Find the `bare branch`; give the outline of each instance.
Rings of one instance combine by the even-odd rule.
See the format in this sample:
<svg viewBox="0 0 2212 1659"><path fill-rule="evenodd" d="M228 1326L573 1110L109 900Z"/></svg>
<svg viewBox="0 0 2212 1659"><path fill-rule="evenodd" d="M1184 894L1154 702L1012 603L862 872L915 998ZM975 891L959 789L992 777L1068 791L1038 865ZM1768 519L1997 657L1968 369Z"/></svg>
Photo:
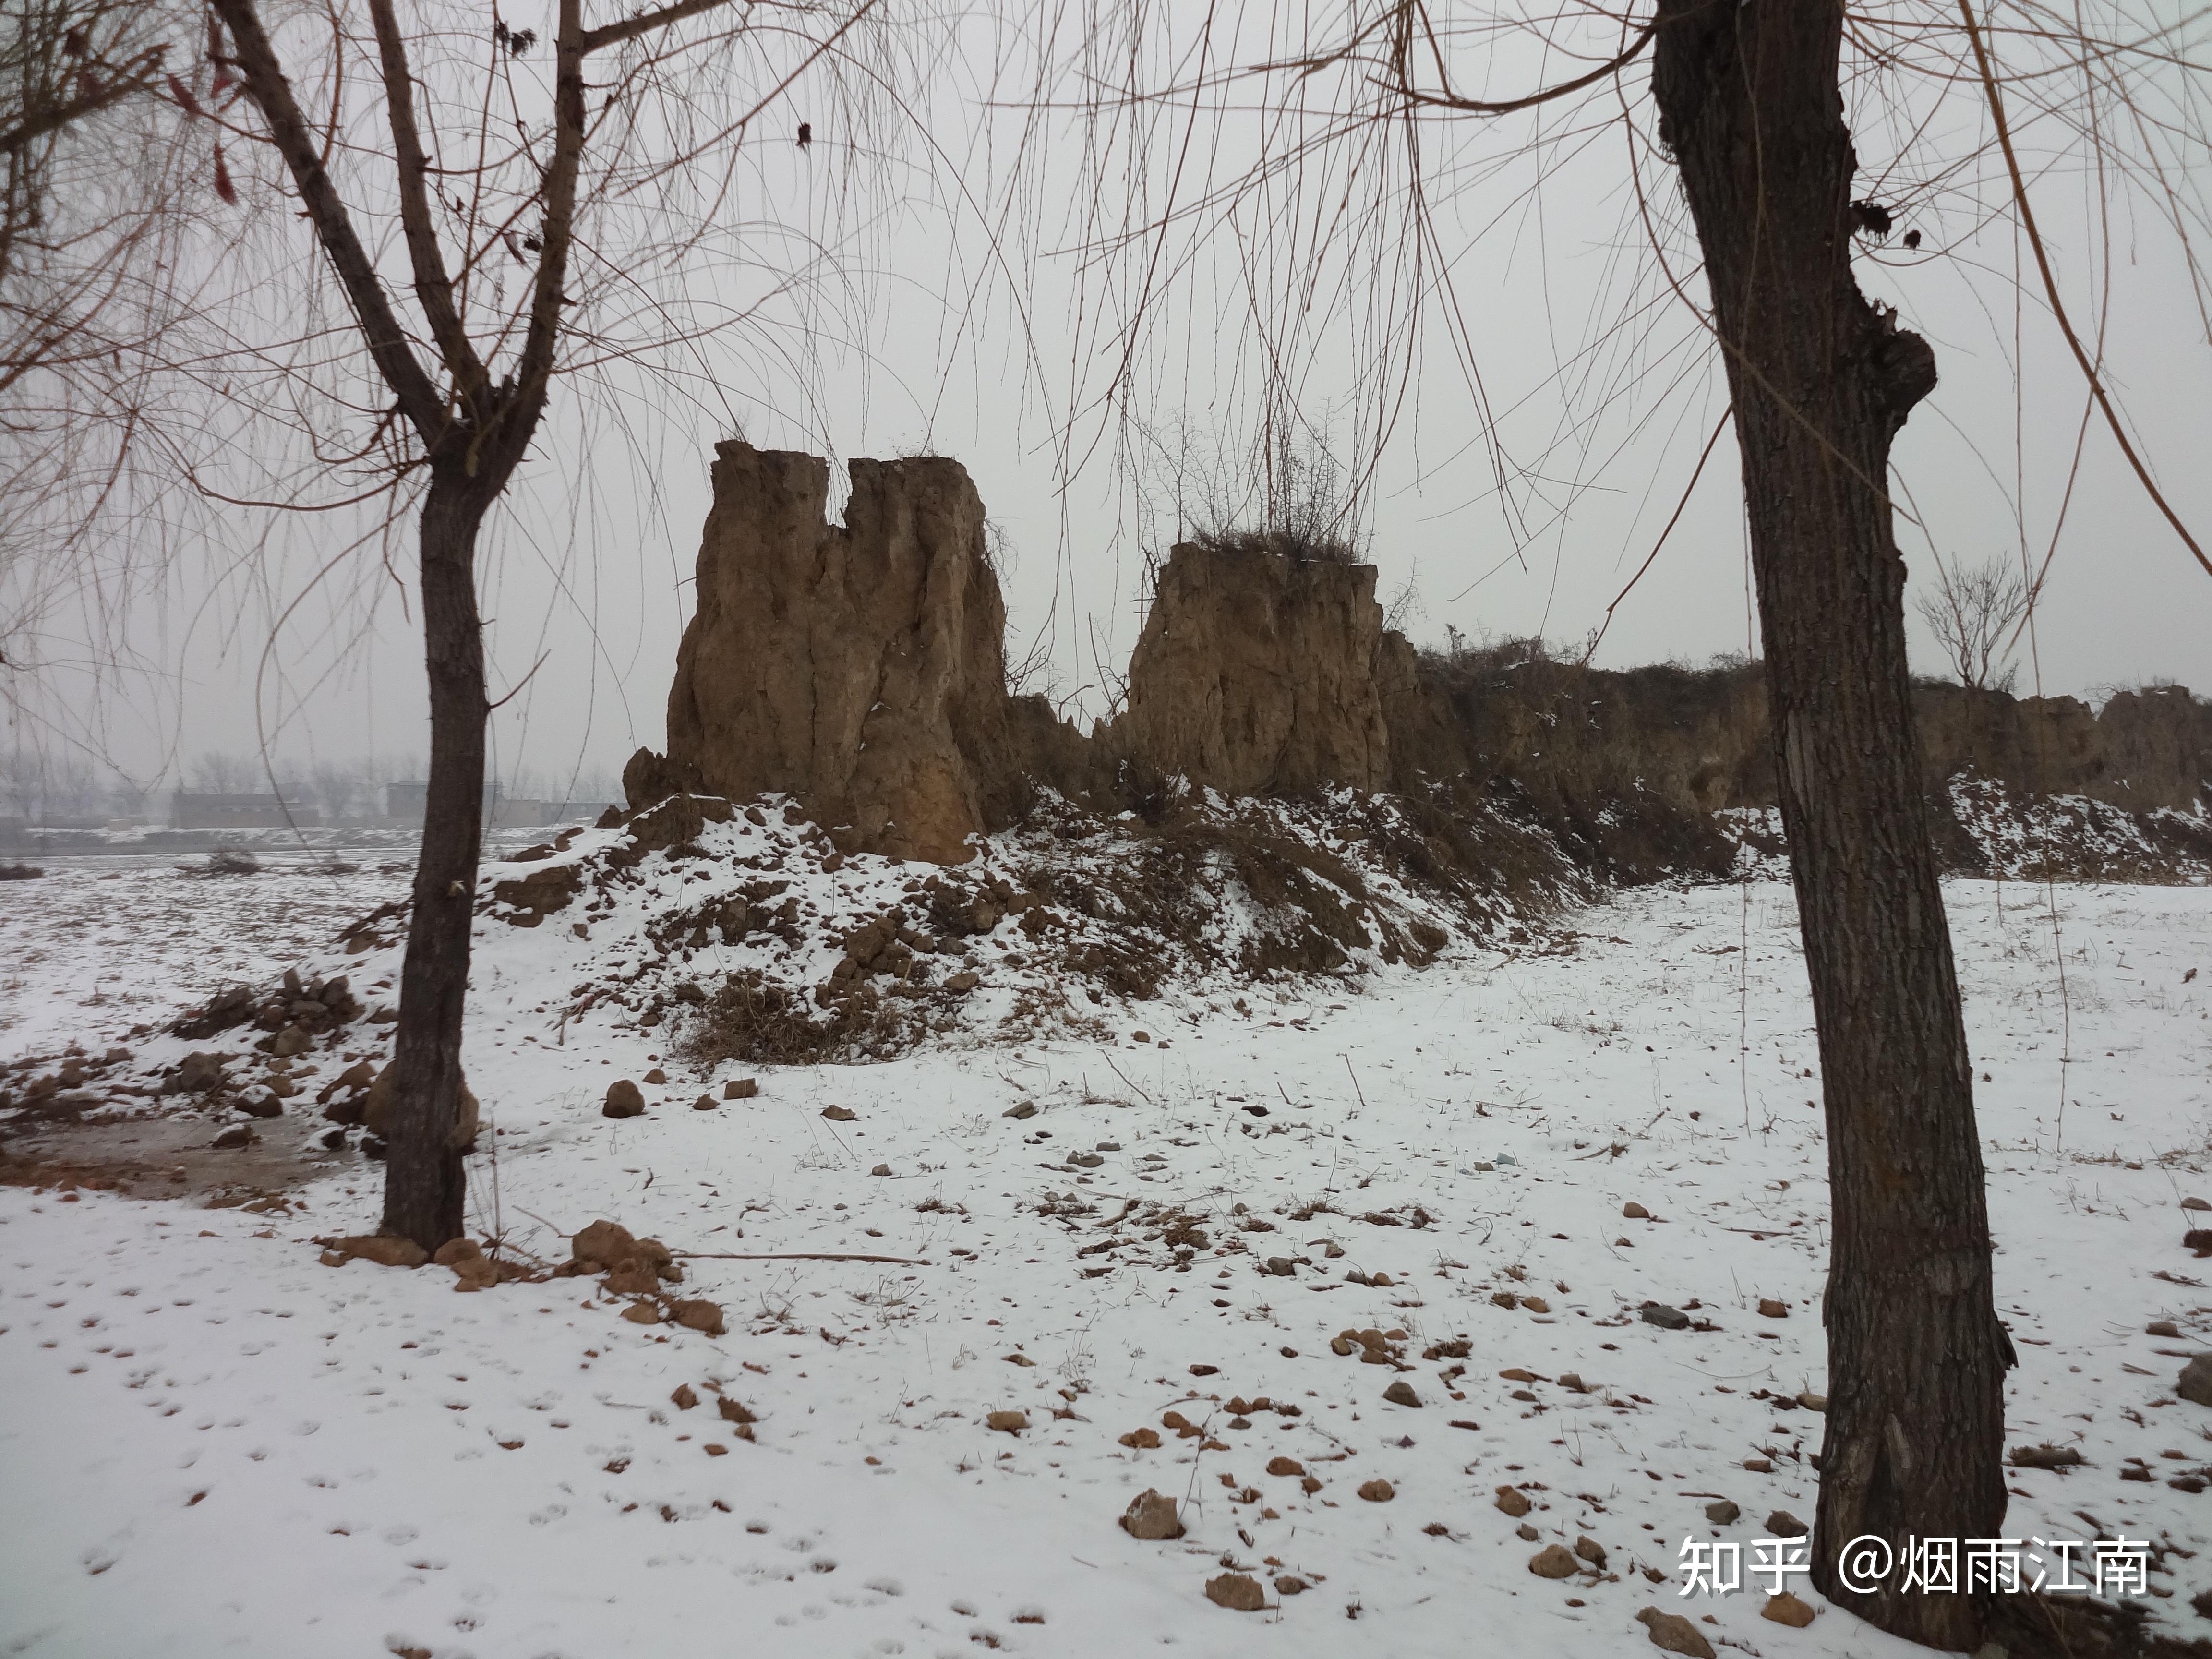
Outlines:
<svg viewBox="0 0 2212 1659"><path fill-rule="evenodd" d="M360 322L367 349L424 443L434 447L449 428L444 399L418 361L325 164L252 0L210 0L233 38L247 92L268 124L270 139L290 170L308 216Z"/></svg>

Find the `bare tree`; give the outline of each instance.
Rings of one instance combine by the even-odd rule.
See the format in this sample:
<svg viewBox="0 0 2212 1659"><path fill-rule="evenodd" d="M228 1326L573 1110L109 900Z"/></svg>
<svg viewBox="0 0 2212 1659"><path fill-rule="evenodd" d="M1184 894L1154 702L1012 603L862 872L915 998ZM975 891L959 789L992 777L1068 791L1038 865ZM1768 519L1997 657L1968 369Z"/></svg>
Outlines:
<svg viewBox="0 0 2212 1659"><path fill-rule="evenodd" d="M2004 558L1995 556L1969 568L1948 563L1936 555L1936 587L1919 593L1915 605L1963 686L1976 690L2011 690L2015 670L2008 666L1998 673L2030 603L2024 581Z"/></svg>
<svg viewBox="0 0 2212 1659"><path fill-rule="evenodd" d="M1426 371L1455 363L1483 434L1504 529L1519 546L1558 506L1556 474L1606 464L1587 429L1592 411L1644 384L1663 312L1687 319L1680 352L1725 385L1738 444L1778 781L1821 1049L1834 1229L1825 1311L1832 1376L1813 1569L1820 1589L1885 1630L1951 1650L1980 1642L1990 1599L1923 1593L1892 1576L1869 1589L1838 1572L1846 1540L1995 1535L2003 1518L2002 1379L2017 1356L1993 1306L1990 1235L1960 998L1917 762L1890 462L1893 441L1937 382L1935 351L1859 284L1865 260L1935 258L1917 224L1894 245L1885 239L1907 211L2012 224L2033 253L2043 307L2061 328L2116 444L2193 556L2212 565L2162 495L2104 383L2094 331L2070 323L2007 113L2024 102L2050 143L2095 159L2080 170L2171 232L2203 321L2212 290L2190 251L2207 217L2189 173L2206 115L2201 15L2135 16L2130 0L2069 9L2016 0L1992 30L1967 1L1856 6L1673 0L1552 9L1370 0L1316 8L1224 3L1185 9L1148 3L1083 7L1078 40L1046 45L1035 109L1080 108L1084 176L1072 233L1109 304L1090 355L1111 377L1094 407L1120 414L1190 337L1170 299L1225 267L1192 310L1249 318L1256 403L1295 402L1317 363L1348 357L1364 413L1349 477L1364 489ZM1643 278L1559 373L1571 465L1516 459L1483 376L1474 306L1454 274L1486 226L1518 216L1556 169L1610 132L1622 140L1620 248L1644 247ZM1848 121L1877 136L1870 188ZM1601 347L1630 365L1616 380L1588 366Z"/></svg>
<svg viewBox="0 0 2212 1659"><path fill-rule="evenodd" d="M654 270L677 269L715 230L734 186L734 156L807 72L847 61L880 0L738 6L733 0L683 0L586 26L582 0L558 0L550 40L471 3L401 9L392 0L334 0L325 18L287 12L273 27L256 0L210 0L220 27L202 73L242 89L244 106L215 118L276 165L342 299L350 349L325 387L352 432L305 431L313 479L325 489L349 469L370 471L368 492L412 509L431 720L428 799L400 985L384 1225L432 1249L463 1231L465 1176L452 1136L462 1083L460 1056L490 707L477 577L478 534L538 435L556 374L617 362L649 339L690 349L717 325L644 286ZM850 111L854 88L832 78L823 89ZM611 328L594 301L632 329Z"/></svg>

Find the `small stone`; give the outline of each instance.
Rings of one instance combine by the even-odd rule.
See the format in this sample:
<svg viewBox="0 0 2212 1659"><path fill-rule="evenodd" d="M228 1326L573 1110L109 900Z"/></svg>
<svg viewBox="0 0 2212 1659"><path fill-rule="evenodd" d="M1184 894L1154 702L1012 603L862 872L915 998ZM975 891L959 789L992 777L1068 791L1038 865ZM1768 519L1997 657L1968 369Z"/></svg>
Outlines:
<svg viewBox="0 0 2212 1659"><path fill-rule="evenodd" d="M1796 1396L1796 1403L1804 1409L1818 1413L1825 1413L1827 1408L1827 1396L1806 1389Z"/></svg>
<svg viewBox="0 0 2212 1659"><path fill-rule="evenodd" d="M223 1081L223 1069L227 1062L223 1056L210 1052L196 1051L187 1054L171 1080L174 1092L203 1093Z"/></svg>
<svg viewBox="0 0 2212 1659"><path fill-rule="evenodd" d="M1705 1638L1687 1618L1663 1612L1656 1607L1645 1607L1634 1616L1647 1627L1650 1642L1663 1650L1687 1656L1692 1659L1716 1659L1715 1650Z"/></svg>
<svg viewBox="0 0 2212 1659"><path fill-rule="evenodd" d="M1516 1534L1525 1542L1536 1542L1541 1535L1537 1528L1529 1522L1524 1521L1516 1527Z"/></svg>
<svg viewBox="0 0 2212 1659"><path fill-rule="evenodd" d="M634 1303L624 1310L621 1316L628 1322L642 1325L653 1325L661 1322L661 1316L658 1306L651 1301L641 1300Z"/></svg>
<svg viewBox="0 0 2212 1659"><path fill-rule="evenodd" d="M2199 1196L2191 1195L2182 1198L2179 1206L2185 1210L2203 1212L2212 1211L2212 1203Z"/></svg>
<svg viewBox="0 0 2212 1659"><path fill-rule="evenodd" d="M1804 1628L1814 1620L1814 1608L1790 1592L1783 1591L1771 1596L1763 1608L1761 1616L1768 1620L1796 1628Z"/></svg>
<svg viewBox="0 0 2212 1659"><path fill-rule="evenodd" d="M1639 1311L1639 1316L1644 1322L1665 1329L1676 1330L1686 1328L1691 1322L1689 1316L1680 1310L1666 1304L1654 1303L1644 1305Z"/></svg>
<svg viewBox="0 0 2212 1659"><path fill-rule="evenodd" d="M1018 1121L1025 1121L1036 1115L1037 1109L1032 1102L1024 1101L1001 1113L1002 1116Z"/></svg>
<svg viewBox="0 0 2212 1659"><path fill-rule="evenodd" d="M1763 1318L1778 1320L1789 1316L1789 1304L1774 1298L1762 1298L1758 1304L1759 1314Z"/></svg>
<svg viewBox="0 0 2212 1659"><path fill-rule="evenodd" d="M693 1102L693 1109L696 1111L712 1111L717 1109L718 1103L710 1094L702 1094Z"/></svg>
<svg viewBox="0 0 2212 1659"><path fill-rule="evenodd" d="M856 1121L858 1115L846 1107L834 1104L824 1109L820 1115L823 1118L830 1121L848 1122Z"/></svg>
<svg viewBox="0 0 2212 1659"><path fill-rule="evenodd" d="M609 1085L604 1099L601 1115L612 1119L625 1119L642 1115L646 1109L641 1092L635 1082L629 1079L618 1079Z"/></svg>
<svg viewBox="0 0 2212 1659"><path fill-rule="evenodd" d="M283 1111L282 1101L272 1090L264 1087L254 1090L237 1098L236 1108L252 1118L269 1119L282 1115Z"/></svg>
<svg viewBox="0 0 2212 1659"><path fill-rule="evenodd" d="M643 1081L647 1084L657 1085L665 1085L668 1080L665 1069L656 1066L645 1073Z"/></svg>
<svg viewBox="0 0 2212 1659"><path fill-rule="evenodd" d="M712 1336L723 1336L726 1328L722 1310L719 1304L706 1299L678 1300L672 1304L673 1317L679 1326Z"/></svg>
<svg viewBox="0 0 2212 1659"><path fill-rule="evenodd" d="M500 1281L497 1266L488 1258L479 1255L451 1264L456 1279L455 1290L461 1292L475 1292L491 1288Z"/></svg>
<svg viewBox="0 0 2212 1659"><path fill-rule="evenodd" d="M1279 1596L1290 1596L1303 1593L1310 1587L1306 1581L1294 1575L1285 1574L1276 1577L1273 1581L1273 1586Z"/></svg>
<svg viewBox="0 0 2212 1659"><path fill-rule="evenodd" d="M1118 1524L1133 1537L1141 1540L1152 1541L1172 1540L1183 1536L1184 1528L1179 1520L1175 1499L1150 1488L1131 1502Z"/></svg>
<svg viewBox="0 0 2212 1659"><path fill-rule="evenodd" d="M226 1150L241 1149L253 1143L258 1138L251 1128L243 1124L235 1124L223 1130L216 1136L210 1144L215 1149Z"/></svg>
<svg viewBox="0 0 2212 1659"><path fill-rule="evenodd" d="M1730 1500L1722 1499L1705 1505L1705 1513L1708 1522L1716 1526L1727 1526L1735 1523L1741 1516L1740 1505Z"/></svg>
<svg viewBox="0 0 2212 1659"><path fill-rule="evenodd" d="M1501 1485L1495 1489L1495 1508L1507 1515L1516 1518L1527 1516L1532 1508L1531 1500L1522 1492L1510 1485Z"/></svg>
<svg viewBox="0 0 2212 1659"><path fill-rule="evenodd" d="M2148 1322L2145 1328L2145 1334L2168 1339L2179 1339L2180 1332L2175 1322L2168 1320L2158 1320Z"/></svg>
<svg viewBox="0 0 2212 1659"><path fill-rule="evenodd" d="M1323 1483L1316 1476L1308 1474L1300 1481L1301 1491L1310 1497L1322 1489Z"/></svg>
<svg viewBox="0 0 2212 1659"><path fill-rule="evenodd" d="M1607 1552L1601 1546L1586 1535L1578 1536L1574 1550L1575 1555L1601 1571L1606 1568L1607 1559Z"/></svg>
<svg viewBox="0 0 2212 1659"><path fill-rule="evenodd" d="M964 994L975 990L980 985L980 975L973 969L963 969L949 976L945 982L945 988L954 994Z"/></svg>
<svg viewBox="0 0 2212 1659"><path fill-rule="evenodd" d="M1419 1407L1421 1404L1419 1398L1409 1384L1401 1378L1393 1382L1383 1393L1383 1399L1389 1403L1409 1407Z"/></svg>
<svg viewBox="0 0 2212 1659"><path fill-rule="evenodd" d="M276 1035L270 1052L278 1058L291 1058L308 1051L313 1047L313 1039L310 1034L296 1024L284 1028Z"/></svg>
<svg viewBox="0 0 2212 1659"><path fill-rule="evenodd" d="M742 1428L757 1424L759 1420L757 1415L741 1401L731 1396L724 1395L717 1400L717 1415L719 1419L734 1424Z"/></svg>
<svg viewBox="0 0 2212 1659"><path fill-rule="evenodd" d="M1759 1473L1772 1473L1773 1464L1770 1458L1762 1455L1744 1459L1742 1467L1750 1471Z"/></svg>
<svg viewBox="0 0 2212 1659"><path fill-rule="evenodd" d="M1127 1448L1136 1449L1156 1449L1162 1444L1158 1431L1146 1425L1120 1436L1118 1443Z"/></svg>
<svg viewBox="0 0 2212 1659"><path fill-rule="evenodd" d="M729 1101L752 1098L760 1094L757 1079L748 1078L726 1081L723 1088L723 1100Z"/></svg>
<svg viewBox="0 0 2212 1659"><path fill-rule="evenodd" d="M698 1401L696 1391L689 1383L680 1384L670 1395L671 1401L680 1410L687 1411L696 1407Z"/></svg>
<svg viewBox="0 0 2212 1659"><path fill-rule="evenodd" d="M1395 1497L1395 1487L1387 1480L1378 1478L1362 1484L1357 1490L1357 1495L1363 1500L1377 1503L1391 1501Z"/></svg>
<svg viewBox="0 0 2212 1659"><path fill-rule="evenodd" d="M872 1176L888 1177L893 1176L891 1167L886 1163L879 1163L870 1170L869 1173Z"/></svg>
<svg viewBox="0 0 2212 1659"><path fill-rule="evenodd" d="M1018 1410L996 1410L987 1413L986 1426L989 1431L1016 1434L1024 1431L1030 1425L1026 1413Z"/></svg>
<svg viewBox="0 0 2212 1659"><path fill-rule="evenodd" d="M343 1253L335 1249L325 1249L319 1253L319 1260L322 1265L333 1267L343 1267L352 1258Z"/></svg>
<svg viewBox="0 0 2212 1659"><path fill-rule="evenodd" d="M1778 1509L1766 1518L1765 1529L1770 1537L1780 1539L1795 1538L1809 1535L1810 1529L1806 1524L1787 1510Z"/></svg>
<svg viewBox="0 0 2212 1659"><path fill-rule="evenodd" d="M1569 1577L1578 1571L1576 1558L1567 1548L1557 1542L1547 1546L1530 1559L1527 1569L1535 1576L1555 1580Z"/></svg>
<svg viewBox="0 0 2212 1659"><path fill-rule="evenodd" d="M1204 1588L1207 1599L1217 1605L1231 1610L1249 1612L1265 1610L1265 1590L1255 1578L1242 1573L1224 1573L1208 1581Z"/></svg>
<svg viewBox="0 0 2212 1659"><path fill-rule="evenodd" d="M1266 1467L1266 1473L1272 1476L1285 1477L1303 1477L1306 1472L1303 1465L1289 1456L1279 1455L1271 1459Z"/></svg>
<svg viewBox="0 0 2212 1659"><path fill-rule="evenodd" d="M1297 1264L1293 1259L1281 1256L1273 1256L1267 1259L1265 1270L1271 1275L1286 1277L1295 1277Z"/></svg>
<svg viewBox="0 0 2212 1659"><path fill-rule="evenodd" d="M1533 1313L1542 1315L1551 1312L1547 1301L1541 1297L1524 1295L1522 1298L1522 1307ZM1382 1282L1378 1275L1377 1283Z"/></svg>
<svg viewBox="0 0 2212 1659"><path fill-rule="evenodd" d="M447 1241L434 1252L431 1259L434 1264L443 1267L454 1267L464 1261L483 1258L482 1248L472 1239L461 1236Z"/></svg>
<svg viewBox="0 0 2212 1659"><path fill-rule="evenodd" d="M1650 1219L1650 1212L1641 1204L1632 1200L1625 1204L1621 1212L1624 1218L1633 1219Z"/></svg>
<svg viewBox="0 0 2212 1659"><path fill-rule="evenodd" d="M429 1253L409 1239L382 1234L338 1238L332 1241L332 1248L351 1258L356 1257L383 1266L411 1268L423 1265L430 1260Z"/></svg>

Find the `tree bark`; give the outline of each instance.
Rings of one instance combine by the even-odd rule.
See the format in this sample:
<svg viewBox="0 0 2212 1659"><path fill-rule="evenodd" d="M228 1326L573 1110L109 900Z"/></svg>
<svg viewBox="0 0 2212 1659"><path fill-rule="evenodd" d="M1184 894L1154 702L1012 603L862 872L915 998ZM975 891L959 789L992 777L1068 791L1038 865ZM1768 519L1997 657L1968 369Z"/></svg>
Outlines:
<svg viewBox="0 0 2212 1659"><path fill-rule="evenodd" d="M1781 811L1789 843L1823 1066L1834 1237L1825 1308L1831 1378L1812 1577L1823 1593L1886 1631L1942 1648L1972 1648L1983 1612L1974 1598L1902 1588L1908 1540L1997 1536L2007 1503L2001 1468L2004 1373L2014 1355L1992 1302L1990 1249L1968 1051L1918 763L1904 635L1904 566L1893 540L1887 480L1891 441L1936 379L1933 350L1861 295L1850 269L1854 154L1838 86L1843 9L1810 0L1661 0L1653 79L1662 143L1673 149L1698 235L1735 406L1770 696ZM1838 1571L1844 1546L1868 1534L1885 1541L1898 1564L1872 1587Z"/></svg>
<svg viewBox="0 0 2212 1659"><path fill-rule="evenodd" d="M453 1143L463 1085L461 1046L481 836L488 696L473 558L478 527L504 480L471 479L458 458L436 466L420 520L420 566L431 725L431 751L423 825L401 983L388 1121L384 1228L432 1250L464 1231L465 1179L460 1149Z"/></svg>

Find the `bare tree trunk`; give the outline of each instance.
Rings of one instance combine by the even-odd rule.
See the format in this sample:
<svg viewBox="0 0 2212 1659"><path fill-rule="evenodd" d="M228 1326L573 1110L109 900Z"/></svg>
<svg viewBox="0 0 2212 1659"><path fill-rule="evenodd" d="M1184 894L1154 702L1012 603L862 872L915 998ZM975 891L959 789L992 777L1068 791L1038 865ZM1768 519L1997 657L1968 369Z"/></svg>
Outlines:
<svg viewBox="0 0 2212 1659"><path fill-rule="evenodd" d="M1917 761L1904 633L1903 579L1887 492L1891 441L1936 380L1933 350L1860 295L1850 269L1852 149L1837 83L1842 8L1799 0L1762 4L1662 0L1654 75L1662 140L1674 151L1698 234L1735 409L1772 715L1777 769L1823 1061L1834 1237L1826 1305L1831 1383L1814 1556L1818 1588L1884 1630L1943 1649L1974 1646L1983 1609L1971 1598L1899 1589L1907 1539L1998 1535L2007 1503L2001 1469L2003 1380L2013 1351L1994 1310L1984 1179L1959 996ZM1838 1571L1845 1542L1871 1534L1899 1553L1899 1569L1874 1588L1854 1589Z"/></svg>
<svg viewBox="0 0 2212 1659"><path fill-rule="evenodd" d="M480 854L488 697L474 564L476 538L497 487L467 477L458 460L437 465L419 524L422 592L431 721L431 752L424 819L404 959L388 1114L384 1229L433 1250L464 1231L465 1170L453 1135L463 1085L461 1051L475 889Z"/></svg>

